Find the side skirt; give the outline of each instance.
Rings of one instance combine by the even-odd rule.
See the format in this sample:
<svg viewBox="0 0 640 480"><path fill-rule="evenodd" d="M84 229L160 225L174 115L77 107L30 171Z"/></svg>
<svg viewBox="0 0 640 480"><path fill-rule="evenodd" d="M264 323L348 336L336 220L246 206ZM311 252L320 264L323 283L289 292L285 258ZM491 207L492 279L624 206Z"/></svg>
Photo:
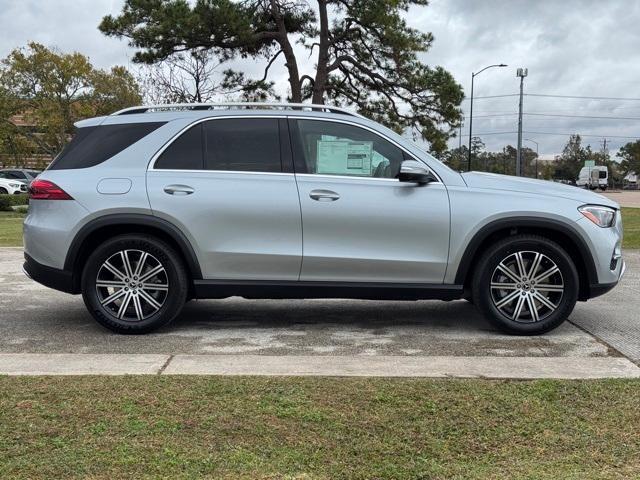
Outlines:
<svg viewBox="0 0 640 480"><path fill-rule="evenodd" d="M213 299L239 296L250 299L295 299L318 298L334 298L384 300L411 300L430 299L451 300L463 298L463 285L374 283L342 282L264 281L212 280L194 280L194 297L201 299Z"/></svg>

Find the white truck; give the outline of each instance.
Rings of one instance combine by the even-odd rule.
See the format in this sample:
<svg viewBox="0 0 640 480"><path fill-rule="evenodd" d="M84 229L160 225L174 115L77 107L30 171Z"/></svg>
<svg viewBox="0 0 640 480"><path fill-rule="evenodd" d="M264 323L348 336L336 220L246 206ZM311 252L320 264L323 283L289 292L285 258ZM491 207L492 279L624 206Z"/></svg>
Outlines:
<svg viewBox="0 0 640 480"><path fill-rule="evenodd" d="M599 188L603 191L607 189L608 183L608 168L605 166L585 166L580 171L576 184L579 187L587 188L591 190L595 190Z"/></svg>

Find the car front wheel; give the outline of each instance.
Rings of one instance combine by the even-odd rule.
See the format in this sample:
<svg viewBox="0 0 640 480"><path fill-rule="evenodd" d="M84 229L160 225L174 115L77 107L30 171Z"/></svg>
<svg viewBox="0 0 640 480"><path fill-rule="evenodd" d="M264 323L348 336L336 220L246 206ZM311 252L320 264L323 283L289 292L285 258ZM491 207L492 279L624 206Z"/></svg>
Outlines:
<svg viewBox="0 0 640 480"><path fill-rule="evenodd" d="M490 322L502 330L510 334L531 335L545 333L559 326L572 312L578 297L578 274L572 259L560 245L544 237L532 235L518 235L500 241L485 251L474 273L473 286L474 302Z"/></svg>
<svg viewBox="0 0 640 480"><path fill-rule="evenodd" d="M82 274L82 293L85 304L92 315L100 324L118 333L136 334L149 332L167 324L177 316L185 303L188 291L188 276L180 258L170 246L154 237L143 235L122 235L109 240L101 245L89 256Z"/></svg>

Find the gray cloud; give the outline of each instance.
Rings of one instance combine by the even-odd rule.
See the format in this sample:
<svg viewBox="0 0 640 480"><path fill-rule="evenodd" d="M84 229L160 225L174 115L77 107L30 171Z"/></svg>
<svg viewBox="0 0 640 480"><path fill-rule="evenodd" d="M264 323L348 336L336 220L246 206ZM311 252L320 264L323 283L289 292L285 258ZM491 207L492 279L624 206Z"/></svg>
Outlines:
<svg viewBox="0 0 640 480"><path fill-rule="evenodd" d="M509 68L488 70L476 78L474 94L479 97L518 92L519 85L515 73L516 67L528 67L529 75L525 80L525 93L640 98L640 54L637 47L640 42L640 31L637 27L640 16L640 2L624 1L555 1L497 0L480 2L469 0L433 0L429 8L417 9L408 16L412 27L433 31L435 38L434 47L422 58L429 64L441 64L450 71L469 93L471 72L493 63L507 63ZM565 133L598 134L640 137L640 120L623 120L524 116L524 130L551 133ZM640 102L524 97L524 112L577 115L640 117ZM474 104L474 134L517 130L517 116L487 117L480 116L518 112L518 97L477 100ZM558 153L567 140L567 136L525 134L540 143L540 153ZM507 143L516 144L517 134L482 136L489 149L498 149ZM609 137L609 144L613 150L630 140ZM585 137L585 142L598 149L602 138ZM469 101L464 106L467 112Z"/></svg>
<svg viewBox="0 0 640 480"><path fill-rule="evenodd" d="M421 30L434 32L435 40L433 47L422 59L430 65L443 65L469 93L470 73L492 63L507 63L509 68L488 70L476 78L475 93L477 97L514 93L518 92L518 80L515 76L516 66L529 67L529 75L525 80L525 92L551 94L640 98L640 2L620 0L604 2L600 0L498 0L486 1L464 0L433 0L427 8L413 8L407 16L410 25ZM103 15L119 13L123 0L0 0L0 56L4 57L13 49L33 40L68 51L78 51L89 56L97 66L104 68L117 64L129 66L133 51L122 41L105 37L96 28ZM608 136L612 150L629 141L612 136L640 137L640 120L623 120L525 116L524 130L551 133L603 134ZM525 112L582 115L640 117L640 101L614 101L525 97ZM474 133L515 131L517 126L517 96L493 99L478 99L474 104ZM524 134L540 143L540 153L558 153L568 138L561 135ZM495 150L516 142L516 134L482 136L488 149ZM282 65L274 65L273 75L282 94L286 91L286 73ZM233 62L255 76L261 76L263 66L251 61ZM602 138L585 136L585 142L598 149ZM312 70L314 61L312 57L302 64L302 70ZM450 143L457 146L457 138Z"/></svg>

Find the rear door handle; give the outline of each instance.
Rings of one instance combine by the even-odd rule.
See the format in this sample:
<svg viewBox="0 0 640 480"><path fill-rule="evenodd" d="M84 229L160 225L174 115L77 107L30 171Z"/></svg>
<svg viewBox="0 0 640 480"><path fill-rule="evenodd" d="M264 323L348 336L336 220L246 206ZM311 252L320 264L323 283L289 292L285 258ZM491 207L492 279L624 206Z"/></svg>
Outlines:
<svg viewBox="0 0 640 480"><path fill-rule="evenodd" d="M312 190L309 194L310 198L314 200L327 202L330 201L335 201L339 199L340 195L336 192L329 190L320 189L316 190Z"/></svg>
<svg viewBox="0 0 640 480"><path fill-rule="evenodd" d="M191 187L186 185L181 185L176 184L172 185L164 186L164 192L171 195L178 195L176 196L185 195L193 194L195 190Z"/></svg>

